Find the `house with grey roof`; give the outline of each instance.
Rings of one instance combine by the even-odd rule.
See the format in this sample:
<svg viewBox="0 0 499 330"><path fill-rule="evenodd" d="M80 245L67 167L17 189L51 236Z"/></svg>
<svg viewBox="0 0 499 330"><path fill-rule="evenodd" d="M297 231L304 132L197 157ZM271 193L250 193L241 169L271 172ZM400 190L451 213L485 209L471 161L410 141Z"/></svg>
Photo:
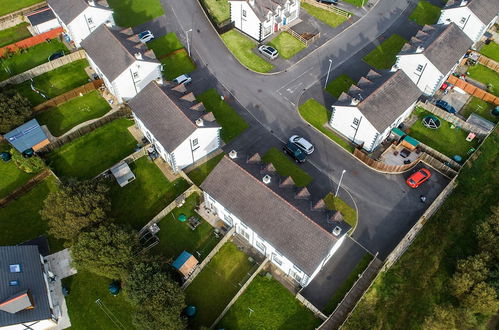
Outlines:
<svg viewBox="0 0 499 330"><path fill-rule="evenodd" d="M417 100L421 96L421 92L412 80L401 70L378 73L372 69L368 74L360 79L357 84L352 85L348 91L341 94L338 101L331 106L332 113L329 124L336 131L355 144L370 152L374 151L388 136L392 128L399 126L410 114Z"/></svg>
<svg viewBox="0 0 499 330"><path fill-rule="evenodd" d="M52 10L48 7L44 7L26 15L26 17L30 24L32 29L32 33L36 35L36 34L40 34L51 30L57 28L61 26Z"/></svg>
<svg viewBox="0 0 499 330"><path fill-rule="evenodd" d="M49 289L49 278L47 268L37 246L33 245L21 245L17 246L0 246L0 329L30 329L39 330L52 328L56 326L58 322L57 312L55 310Z"/></svg>
<svg viewBox="0 0 499 330"><path fill-rule="evenodd" d="M226 156L225 156L203 182L200 187L203 191L205 207L222 220L228 227L235 227L235 232L246 240L255 248L286 274L303 287L307 286L339 248L347 235L334 235L319 225L297 208L267 186L265 182L259 180Z"/></svg>
<svg viewBox="0 0 499 330"><path fill-rule="evenodd" d="M152 81L163 83L162 72L162 65L156 58L152 50L149 50L145 44L139 41L138 36L133 32L131 28L122 29L116 28L111 28L106 25L101 25L92 32L81 44L87 54L87 58L91 66L95 71L103 80L109 91L117 98L119 103L126 101L132 98L136 95Z"/></svg>
<svg viewBox="0 0 499 330"><path fill-rule="evenodd" d="M279 30L284 26L291 23L299 17L300 11L300 0L229 0L230 7L231 19L236 28L260 42Z"/></svg>
<svg viewBox="0 0 499 330"><path fill-rule="evenodd" d="M64 29L65 33L69 36L72 42L79 48L81 41L85 39L89 34L102 24L107 24L111 26L115 25L113 16L113 12L108 6L106 1L102 0L47 0L48 4L56 16L59 23Z"/></svg>
<svg viewBox="0 0 499 330"><path fill-rule="evenodd" d="M219 148L221 144L220 135L221 128L216 122L213 114L205 111L202 103L197 102L193 93L184 94L160 85L155 82L151 82L128 103L132 111L137 126L144 135L154 146L159 155L169 164L174 172L182 169L194 163Z"/></svg>
<svg viewBox="0 0 499 330"><path fill-rule="evenodd" d="M437 24L448 24L453 23L457 25L474 43L480 40L489 27L493 25L496 22L499 11L499 1L489 0L450 0L442 10Z"/></svg>
<svg viewBox="0 0 499 330"><path fill-rule="evenodd" d="M454 70L472 44L472 41L456 24L452 23L446 25L442 24L429 26L425 26L407 43L403 47L397 58L394 68L403 70L425 95L433 95Z"/></svg>

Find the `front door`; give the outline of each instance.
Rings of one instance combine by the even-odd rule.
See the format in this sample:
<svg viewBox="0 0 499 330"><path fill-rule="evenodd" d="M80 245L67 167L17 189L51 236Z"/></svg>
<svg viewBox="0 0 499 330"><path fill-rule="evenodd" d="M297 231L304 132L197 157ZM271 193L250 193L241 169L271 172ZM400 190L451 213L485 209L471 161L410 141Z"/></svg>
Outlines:
<svg viewBox="0 0 499 330"><path fill-rule="evenodd" d="M283 25L286 25L286 21L287 19L285 16L283 20Z"/></svg>
<svg viewBox="0 0 499 330"><path fill-rule="evenodd" d="M278 30L278 23L275 23L274 28L274 32L277 32Z"/></svg>

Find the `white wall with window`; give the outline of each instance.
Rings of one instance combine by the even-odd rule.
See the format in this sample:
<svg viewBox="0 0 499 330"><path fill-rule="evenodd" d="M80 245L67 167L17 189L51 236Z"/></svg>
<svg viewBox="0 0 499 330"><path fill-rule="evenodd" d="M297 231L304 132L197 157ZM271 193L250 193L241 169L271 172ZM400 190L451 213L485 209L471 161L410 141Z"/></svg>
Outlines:
<svg viewBox="0 0 499 330"><path fill-rule="evenodd" d="M466 6L461 7L451 8L442 10L440 17L437 24L449 24L453 22L474 42L479 41L483 34L487 29L495 20L495 19L491 22L483 22ZM485 0L488 1L495 1L493 0Z"/></svg>
<svg viewBox="0 0 499 330"><path fill-rule="evenodd" d="M418 53L412 54L397 55L397 59L394 67L399 68L413 81L422 92L424 94L430 96L434 94L439 88L441 83L452 71L444 73L440 72L426 57L423 53Z"/></svg>
<svg viewBox="0 0 499 330"><path fill-rule="evenodd" d="M175 171L185 168L219 148L221 143L220 136L220 127L200 127L193 132L190 137L183 141L172 153L175 158Z"/></svg>

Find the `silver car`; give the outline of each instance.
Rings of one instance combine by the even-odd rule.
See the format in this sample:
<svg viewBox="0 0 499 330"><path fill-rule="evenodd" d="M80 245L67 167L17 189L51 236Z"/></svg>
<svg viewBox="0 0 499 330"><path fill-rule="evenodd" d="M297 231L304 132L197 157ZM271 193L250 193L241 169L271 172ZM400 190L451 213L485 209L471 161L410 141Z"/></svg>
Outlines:
<svg viewBox="0 0 499 330"><path fill-rule="evenodd" d="M278 57L279 54L277 50L274 48L270 46L266 45L261 45L258 49L259 52L272 60Z"/></svg>
<svg viewBox="0 0 499 330"><path fill-rule="evenodd" d="M289 141L297 146L307 154L311 154L315 150L313 145L308 141L302 137L301 137L297 135L294 135L289 138Z"/></svg>

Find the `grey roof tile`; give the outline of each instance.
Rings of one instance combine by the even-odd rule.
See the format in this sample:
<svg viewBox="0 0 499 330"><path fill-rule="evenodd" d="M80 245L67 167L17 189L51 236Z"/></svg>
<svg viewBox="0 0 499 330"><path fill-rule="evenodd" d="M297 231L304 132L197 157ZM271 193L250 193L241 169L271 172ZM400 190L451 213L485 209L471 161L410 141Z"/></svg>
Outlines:
<svg viewBox="0 0 499 330"><path fill-rule="evenodd" d="M47 0L47 2L59 17L65 24L69 24L88 7L89 7L88 3L84 0Z"/></svg>

